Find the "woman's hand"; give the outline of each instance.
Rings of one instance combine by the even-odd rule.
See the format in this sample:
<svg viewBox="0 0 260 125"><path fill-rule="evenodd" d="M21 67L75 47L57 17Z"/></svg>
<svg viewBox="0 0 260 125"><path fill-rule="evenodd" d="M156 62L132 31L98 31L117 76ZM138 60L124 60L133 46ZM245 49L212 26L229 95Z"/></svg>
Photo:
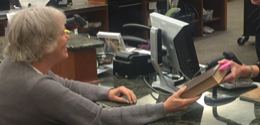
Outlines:
<svg viewBox="0 0 260 125"><path fill-rule="evenodd" d="M229 67L231 71L232 72L227 75L227 77L226 75L222 81L222 83L232 83L241 76L242 76L243 71L243 67L245 67L244 63L243 65L240 65L234 62L231 62L229 66ZM217 62L222 65L229 61L229 60L224 59L220 61Z"/></svg>
<svg viewBox="0 0 260 125"><path fill-rule="evenodd" d="M170 113L178 111L186 110L190 105L197 101L200 97L200 96L195 97L193 98L183 99L179 97L184 91L186 88L186 86L183 87L171 96L164 102L164 106L167 114Z"/></svg>
<svg viewBox="0 0 260 125"><path fill-rule="evenodd" d="M121 102L125 103L127 101L123 98L119 96L122 94L126 95L126 97L127 97L130 104L133 102L134 103L136 103L136 97L134 93L132 93L134 92L130 90L123 86L122 86L109 90L108 96L109 100L114 101Z"/></svg>

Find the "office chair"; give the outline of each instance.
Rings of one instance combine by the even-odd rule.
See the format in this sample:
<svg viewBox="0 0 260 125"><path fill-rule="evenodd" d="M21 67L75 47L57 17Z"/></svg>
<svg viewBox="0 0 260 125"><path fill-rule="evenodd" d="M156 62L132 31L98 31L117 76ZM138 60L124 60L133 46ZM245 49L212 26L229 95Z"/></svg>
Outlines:
<svg viewBox="0 0 260 125"><path fill-rule="evenodd" d="M150 32L150 27L144 25L132 23L128 23L130 24L124 24L122 27L122 32L121 32L123 40L124 40L125 44L127 44L127 45L148 50L150 50L150 43L149 39L145 39L144 36L144 32L148 32L148 37Z"/></svg>
<svg viewBox="0 0 260 125"><path fill-rule="evenodd" d="M127 45L140 48L143 49L150 50L150 39L149 41L150 35L150 28L151 27L140 24L133 23L123 24L121 34L124 41ZM165 15L170 17L175 14L179 12L180 10L180 8L170 8ZM145 39L144 34L148 33L148 39Z"/></svg>

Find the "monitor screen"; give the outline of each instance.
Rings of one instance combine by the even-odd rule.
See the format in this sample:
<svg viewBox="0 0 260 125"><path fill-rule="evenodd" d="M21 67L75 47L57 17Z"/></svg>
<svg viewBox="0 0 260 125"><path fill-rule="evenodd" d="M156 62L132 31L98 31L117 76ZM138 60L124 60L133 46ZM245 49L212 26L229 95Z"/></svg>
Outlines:
<svg viewBox="0 0 260 125"><path fill-rule="evenodd" d="M170 66L174 71L179 73L185 77L185 79L189 80L194 77L194 76L199 70L200 69L194 45L192 36L192 32L190 28L188 23L174 19L174 18L169 17L156 13L151 13L150 15L151 23L152 25L150 34L151 46L151 56L154 67L159 75L160 79L160 83L156 83L152 86L162 89L166 91L173 92L177 89L174 87L174 83L170 83L166 81L163 74L161 74L161 70L156 62L158 62L158 52L157 47L158 49L157 30L161 31L161 41L163 46L166 47L167 54L166 57L168 58ZM165 90L166 88L169 89L170 86L170 90Z"/></svg>

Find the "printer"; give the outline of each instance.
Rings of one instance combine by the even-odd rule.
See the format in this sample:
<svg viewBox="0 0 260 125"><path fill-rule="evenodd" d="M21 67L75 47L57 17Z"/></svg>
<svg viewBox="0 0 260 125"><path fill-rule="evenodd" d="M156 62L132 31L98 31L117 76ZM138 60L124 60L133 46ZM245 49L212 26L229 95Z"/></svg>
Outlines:
<svg viewBox="0 0 260 125"><path fill-rule="evenodd" d="M155 73L155 70L150 60L151 56L147 54L143 54L136 52L120 52L116 54L114 59L113 60L113 74L116 75L126 78L134 78L141 75L147 75L153 73Z"/></svg>

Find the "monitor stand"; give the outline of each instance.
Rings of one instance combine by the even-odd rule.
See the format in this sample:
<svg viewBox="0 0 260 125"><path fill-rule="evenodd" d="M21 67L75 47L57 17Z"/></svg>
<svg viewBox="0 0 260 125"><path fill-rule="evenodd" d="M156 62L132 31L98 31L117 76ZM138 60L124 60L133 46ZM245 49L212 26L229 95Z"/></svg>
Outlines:
<svg viewBox="0 0 260 125"><path fill-rule="evenodd" d="M160 79L159 81L155 81L152 83L152 87L157 88L155 89L160 89L167 92L172 93L174 93L178 91L179 89L177 87L176 88L174 83L173 80L166 79L160 70L161 70L159 66L157 70L156 68L156 72L158 73L159 80ZM173 83L174 84L169 84L169 83Z"/></svg>
<svg viewBox="0 0 260 125"><path fill-rule="evenodd" d="M178 88L174 86L174 84L171 80L171 82L167 80L166 79L162 73L162 71L160 67L159 68L158 59L158 42L161 42L161 31L158 29L154 27L151 27L150 32L151 54L151 61L153 65L155 70L158 74L160 81L156 81L152 83L152 87L163 90L170 93L174 93L178 91ZM173 83L173 84L169 84L169 83Z"/></svg>

